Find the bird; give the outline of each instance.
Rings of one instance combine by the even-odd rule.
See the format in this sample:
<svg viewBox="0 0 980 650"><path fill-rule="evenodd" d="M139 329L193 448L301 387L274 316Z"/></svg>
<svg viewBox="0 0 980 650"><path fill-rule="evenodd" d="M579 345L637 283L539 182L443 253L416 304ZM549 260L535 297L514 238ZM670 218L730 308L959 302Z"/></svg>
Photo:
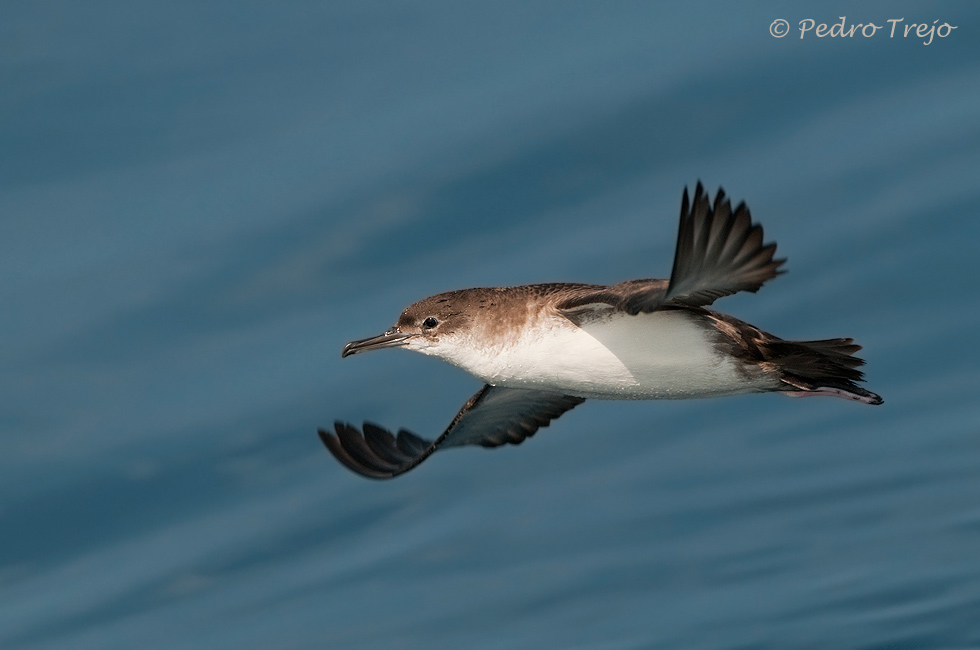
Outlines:
<svg viewBox="0 0 980 650"><path fill-rule="evenodd" d="M776 243L763 243L763 231L743 201L734 208L722 188L717 191L713 204L699 180L692 201L684 187L671 278L629 280L612 286L566 283L456 290L428 297L405 308L394 326L377 336L350 342L342 349L342 357L385 348L401 348L440 358L483 380L484 386L467 401L441 434L429 440L402 428L397 434L368 421L360 428L335 420L333 432L318 429L320 440L339 462L363 477L386 480L413 469L437 450L468 445L488 447L519 443L587 399L685 399L758 392L778 392L791 397L834 396L872 405L883 404L882 397L861 387L863 360L854 355L862 348L849 338L802 341L784 340L736 318L708 308L716 299L742 291L755 292L781 272L786 259L774 259Z"/></svg>

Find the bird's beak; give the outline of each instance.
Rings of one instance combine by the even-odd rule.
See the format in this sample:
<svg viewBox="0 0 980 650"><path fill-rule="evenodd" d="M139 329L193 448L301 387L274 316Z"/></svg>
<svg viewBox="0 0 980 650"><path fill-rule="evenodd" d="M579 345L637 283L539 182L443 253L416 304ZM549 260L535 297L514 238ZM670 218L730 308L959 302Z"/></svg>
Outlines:
<svg viewBox="0 0 980 650"><path fill-rule="evenodd" d="M382 334L371 338L349 342L344 348L342 352L342 358L356 353L390 347L396 347L404 345L407 339L411 338L416 335L403 333L397 328L392 328Z"/></svg>

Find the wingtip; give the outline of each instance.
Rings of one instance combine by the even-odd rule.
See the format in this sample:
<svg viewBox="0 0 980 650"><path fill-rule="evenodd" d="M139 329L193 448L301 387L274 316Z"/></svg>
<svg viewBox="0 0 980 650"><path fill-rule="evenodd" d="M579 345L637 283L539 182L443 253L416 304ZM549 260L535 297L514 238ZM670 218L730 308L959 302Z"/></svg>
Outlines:
<svg viewBox="0 0 980 650"><path fill-rule="evenodd" d="M317 431L319 438L324 445L337 460L349 469L362 476L374 479L389 479L404 473L413 468L432 453L435 446L433 442L422 438L402 429L396 436L382 427L365 421L361 430L350 424L339 420L334 422L334 433L319 427Z"/></svg>
<svg viewBox="0 0 980 650"><path fill-rule="evenodd" d="M376 479L384 479L391 478L397 474L390 470L380 459L376 459L370 451L364 452L368 445L355 427L340 421L334 421L335 433L331 433L322 428L317 430L320 440L335 459L352 471L367 478Z"/></svg>

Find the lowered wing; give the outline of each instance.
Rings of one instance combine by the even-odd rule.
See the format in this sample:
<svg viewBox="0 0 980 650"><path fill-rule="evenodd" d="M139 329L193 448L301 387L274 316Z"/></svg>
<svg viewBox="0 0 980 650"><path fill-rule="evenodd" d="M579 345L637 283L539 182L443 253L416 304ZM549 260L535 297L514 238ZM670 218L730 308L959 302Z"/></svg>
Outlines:
<svg viewBox="0 0 980 650"><path fill-rule="evenodd" d="M413 468L438 449L466 445L493 447L509 443L518 444L554 419L583 402L584 398L542 391L504 388L486 385L462 407L445 432L434 440L426 440L402 428L397 435L365 421L362 434L356 427L342 422L335 422L333 433L320 429L318 433L325 446L341 463L362 476L379 479L392 478Z"/></svg>

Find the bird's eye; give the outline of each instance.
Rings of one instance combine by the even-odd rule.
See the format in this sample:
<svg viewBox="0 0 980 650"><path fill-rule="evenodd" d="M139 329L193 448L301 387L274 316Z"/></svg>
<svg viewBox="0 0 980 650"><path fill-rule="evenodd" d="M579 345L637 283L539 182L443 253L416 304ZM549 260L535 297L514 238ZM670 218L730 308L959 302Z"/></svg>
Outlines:
<svg viewBox="0 0 980 650"><path fill-rule="evenodd" d="M438 322L436 318L432 317L427 317L422 324L423 328L427 329L431 329L437 326Z"/></svg>

